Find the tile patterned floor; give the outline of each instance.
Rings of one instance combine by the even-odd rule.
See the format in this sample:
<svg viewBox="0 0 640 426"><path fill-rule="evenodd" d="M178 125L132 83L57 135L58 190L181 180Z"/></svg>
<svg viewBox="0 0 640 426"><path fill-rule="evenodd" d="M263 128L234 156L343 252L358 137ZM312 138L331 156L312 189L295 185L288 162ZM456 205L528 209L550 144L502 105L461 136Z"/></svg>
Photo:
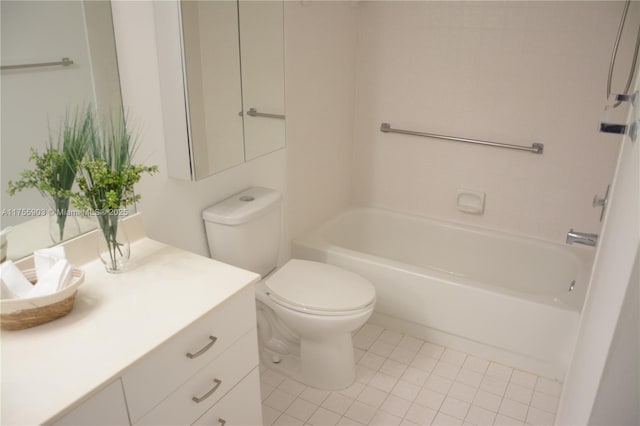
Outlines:
<svg viewBox="0 0 640 426"><path fill-rule="evenodd" d="M355 384L344 390L332 392L315 389L285 377L261 365L261 379L264 425L311 425L315 426L344 425L553 425L561 389L561 383L391 331L367 323L354 337L354 343L357 363L357 379Z"/></svg>

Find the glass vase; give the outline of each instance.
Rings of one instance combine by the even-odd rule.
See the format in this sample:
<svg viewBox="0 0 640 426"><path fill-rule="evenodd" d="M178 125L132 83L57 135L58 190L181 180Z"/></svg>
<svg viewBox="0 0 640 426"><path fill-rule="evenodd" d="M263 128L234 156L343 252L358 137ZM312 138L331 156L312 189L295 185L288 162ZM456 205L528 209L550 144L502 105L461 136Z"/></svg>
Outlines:
<svg viewBox="0 0 640 426"><path fill-rule="evenodd" d="M65 241L80 234L80 226L76 216L73 210L69 210L70 201L70 197L46 197L47 202L49 205L48 215L49 221L49 230L51 241L55 244Z"/></svg>
<svg viewBox="0 0 640 426"><path fill-rule="evenodd" d="M110 273L120 273L126 271L130 255L130 244L123 226L119 221L120 217L117 215L106 214L96 216L100 230L102 235L98 237L98 254L105 267L106 271Z"/></svg>

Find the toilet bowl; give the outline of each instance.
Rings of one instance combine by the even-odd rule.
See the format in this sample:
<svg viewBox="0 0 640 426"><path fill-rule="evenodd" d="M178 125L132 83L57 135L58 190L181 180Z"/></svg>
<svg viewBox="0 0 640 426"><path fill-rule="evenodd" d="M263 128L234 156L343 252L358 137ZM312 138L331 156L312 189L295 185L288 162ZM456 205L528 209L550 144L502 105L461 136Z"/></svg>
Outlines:
<svg viewBox="0 0 640 426"><path fill-rule="evenodd" d="M352 332L362 326L371 315L375 302L375 291L370 283L360 276L331 265L296 259L292 259L272 275L256 285L256 298L258 302L259 336L262 349L262 359L265 364L310 386L322 389L341 389L349 386L355 381L355 368L352 338Z"/></svg>
<svg viewBox="0 0 640 426"><path fill-rule="evenodd" d="M261 358L266 365L309 386L322 389L335 390L349 387L355 380L355 369L352 333L369 319L375 304L375 289L371 283L359 275L332 265L304 260L292 259L276 270L281 230L280 216L281 196L279 192L265 188L251 188L206 209L203 213L210 251L213 258L258 273L264 278L256 286L258 331Z"/></svg>

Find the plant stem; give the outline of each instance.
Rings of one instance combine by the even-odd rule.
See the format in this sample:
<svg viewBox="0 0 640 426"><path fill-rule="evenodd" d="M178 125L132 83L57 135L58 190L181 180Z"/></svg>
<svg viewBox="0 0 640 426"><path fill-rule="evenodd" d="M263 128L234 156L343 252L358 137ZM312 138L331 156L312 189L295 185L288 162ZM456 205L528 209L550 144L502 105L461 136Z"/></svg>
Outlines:
<svg viewBox="0 0 640 426"><path fill-rule="evenodd" d="M70 197L55 197L54 200L56 218L59 229L59 233L60 241L63 241L64 230L70 201Z"/></svg>
<svg viewBox="0 0 640 426"><path fill-rule="evenodd" d="M98 221L105 239L110 260L112 270L117 270L117 255L116 250L122 254L117 241L117 237L118 217L108 214L98 215Z"/></svg>

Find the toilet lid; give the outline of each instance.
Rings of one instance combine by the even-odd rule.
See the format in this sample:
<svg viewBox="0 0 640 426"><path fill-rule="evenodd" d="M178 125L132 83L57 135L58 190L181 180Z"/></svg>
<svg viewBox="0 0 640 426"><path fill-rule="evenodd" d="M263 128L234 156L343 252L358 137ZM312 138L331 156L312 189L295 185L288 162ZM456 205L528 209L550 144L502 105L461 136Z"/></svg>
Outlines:
<svg viewBox="0 0 640 426"><path fill-rule="evenodd" d="M292 259L265 281L272 297L280 299L289 304L303 308L322 311L350 311L365 307L373 302L375 298L375 289L369 281L354 273L328 264L296 259Z"/></svg>

